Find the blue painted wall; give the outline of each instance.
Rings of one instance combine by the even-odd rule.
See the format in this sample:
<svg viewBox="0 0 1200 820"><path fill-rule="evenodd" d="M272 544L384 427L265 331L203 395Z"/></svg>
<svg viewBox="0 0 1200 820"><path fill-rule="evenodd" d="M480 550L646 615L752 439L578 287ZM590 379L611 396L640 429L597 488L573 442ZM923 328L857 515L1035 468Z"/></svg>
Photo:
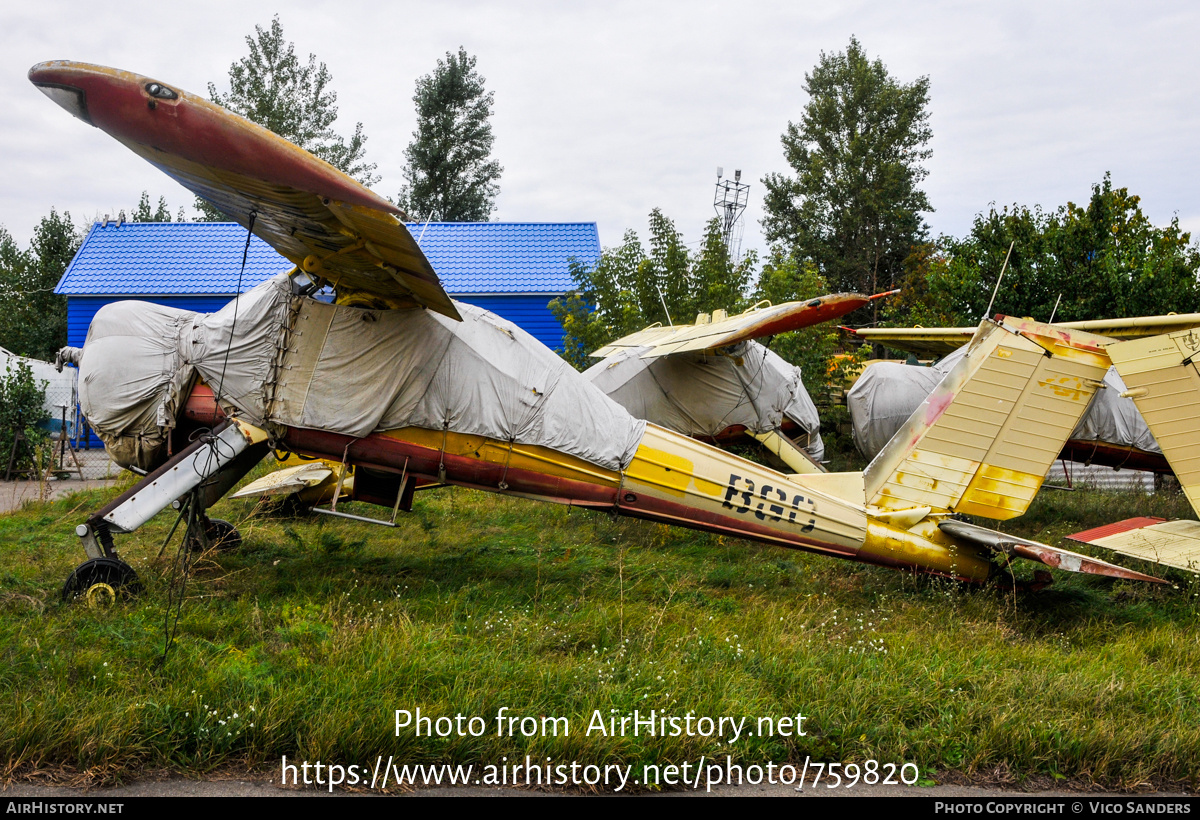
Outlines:
<svg viewBox="0 0 1200 820"><path fill-rule="evenodd" d="M562 346L563 328L548 308L548 303L558 297L551 295L465 295L451 294L454 299L472 304L490 311L512 322L536 338L552 350L556 351Z"/></svg>
<svg viewBox="0 0 1200 820"><path fill-rule="evenodd" d="M562 344L563 329L548 308L548 303L555 297L551 295L455 295L452 298L482 307L514 323L532 335L552 350L558 350ZM68 344L77 347L83 346L91 320L100 307L128 297L102 296L94 297L68 296ZM165 296L138 296L138 300L175 308L205 313L215 312L229 303L230 296L169 295Z"/></svg>
<svg viewBox="0 0 1200 820"><path fill-rule="evenodd" d="M68 296L68 346L82 347L85 341L89 325L96 312L104 305L119 301L134 299L169 307L206 313L214 312L225 306L230 300L229 295L208 296L186 295L170 295L166 296L100 296L94 297Z"/></svg>

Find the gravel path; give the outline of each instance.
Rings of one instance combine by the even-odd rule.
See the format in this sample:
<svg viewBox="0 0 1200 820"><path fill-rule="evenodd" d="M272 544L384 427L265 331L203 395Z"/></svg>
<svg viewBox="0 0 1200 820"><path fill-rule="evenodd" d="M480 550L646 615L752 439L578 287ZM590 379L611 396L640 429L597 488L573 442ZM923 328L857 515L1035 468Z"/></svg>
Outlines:
<svg viewBox="0 0 1200 820"><path fill-rule="evenodd" d="M112 486L113 480L52 480L42 484L36 481L19 480L15 481L0 481L0 514L7 513L19 508L28 501L48 500L61 497L74 492Z"/></svg>

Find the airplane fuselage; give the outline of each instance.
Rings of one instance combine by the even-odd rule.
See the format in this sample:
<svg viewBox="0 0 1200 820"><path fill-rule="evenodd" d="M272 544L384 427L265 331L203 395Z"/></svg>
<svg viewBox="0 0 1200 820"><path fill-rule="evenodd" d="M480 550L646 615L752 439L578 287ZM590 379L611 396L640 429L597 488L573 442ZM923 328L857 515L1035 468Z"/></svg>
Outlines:
<svg viewBox="0 0 1200 820"><path fill-rule="evenodd" d="M313 429L287 427L279 445L301 454L356 466L355 498L388 507L393 505L399 476L585 508L726 535L817 554L971 581L984 581L990 574L991 564L976 548L955 543L930 520L907 529L871 518L862 504L855 504L813 484L837 485L845 495L862 486L861 473L789 476L664 428L648 425L632 459L624 470L610 470L544 446L515 444L483 436L413 427L381 431L359 438ZM193 396L187 412L196 421L215 422L218 416L206 389ZM397 477L395 483L372 481L371 470Z"/></svg>

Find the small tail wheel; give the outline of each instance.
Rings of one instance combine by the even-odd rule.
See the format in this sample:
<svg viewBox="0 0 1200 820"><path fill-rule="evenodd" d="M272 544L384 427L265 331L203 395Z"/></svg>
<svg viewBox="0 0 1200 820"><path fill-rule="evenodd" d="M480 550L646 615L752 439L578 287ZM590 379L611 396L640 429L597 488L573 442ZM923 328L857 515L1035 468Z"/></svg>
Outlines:
<svg viewBox="0 0 1200 820"><path fill-rule="evenodd" d="M118 598L135 596L141 592L142 586L133 568L119 559L107 557L89 559L73 571L65 583L62 592L64 602L82 598L90 608L102 608L113 604Z"/></svg>
<svg viewBox="0 0 1200 820"><path fill-rule="evenodd" d="M207 519L205 523L205 533L209 546L215 550L224 552L239 549L242 544L242 538L239 532L230 522L220 519ZM189 549L196 550L200 545L194 542L198 539L189 539Z"/></svg>
<svg viewBox="0 0 1200 820"><path fill-rule="evenodd" d="M231 551L239 549L242 545L242 536L232 523L221 519L209 519L206 529L206 534L211 545L219 551Z"/></svg>

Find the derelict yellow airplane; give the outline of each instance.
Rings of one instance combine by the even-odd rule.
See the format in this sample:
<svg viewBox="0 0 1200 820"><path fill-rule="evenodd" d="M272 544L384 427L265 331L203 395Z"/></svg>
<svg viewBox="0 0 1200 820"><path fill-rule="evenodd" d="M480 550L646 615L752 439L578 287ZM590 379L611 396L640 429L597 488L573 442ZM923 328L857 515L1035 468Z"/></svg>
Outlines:
<svg viewBox="0 0 1200 820"><path fill-rule="evenodd" d="M150 474L76 528L89 558L68 580L65 595L135 585L137 576L116 554L113 535L132 531L181 498L189 505L189 526L203 533L205 511L274 447L355 466L355 496L396 510L411 508L414 478L618 513L836 557L978 582L998 571L992 556L1028 558L1054 567L1131 579L1159 580L1103 561L955 520L956 512L1006 519L1023 513L1108 366L1104 337L1006 317L980 324L968 353L864 473L783 474L633 417L521 329L478 308L451 301L390 203L306 152L240 117L152 78L92 65L57 61L37 65L28 72L34 85L70 113L107 133L256 233L298 266L244 294L218 313L200 314L132 302L114 303L96 313L79 361L82 409L116 460ZM320 284L333 285L341 304L326 304L310 297Z"/></svg>
<svg viewBox="0 0 1200 820"><path fill-rule="evenodd" d="M778 305L762 302L732 317L721 311L698 316L695 324L664 326L657 324L612 342L591 355L603 359L582 376L639 419L717 445L735 441L755 441L789 473L824 472L818 461L823 452L817 410L804 388L799 370L754 340L829 321L864 306L876 298L852 294L834 294ZM308 462L292 455L285 466L239 489L231 498L262 498L336 516L338 500L354 500L354 471L341 463L323 459ZM328 509L315 505L330 502ZM418 485L419 490L437 485Z"/></svg>

